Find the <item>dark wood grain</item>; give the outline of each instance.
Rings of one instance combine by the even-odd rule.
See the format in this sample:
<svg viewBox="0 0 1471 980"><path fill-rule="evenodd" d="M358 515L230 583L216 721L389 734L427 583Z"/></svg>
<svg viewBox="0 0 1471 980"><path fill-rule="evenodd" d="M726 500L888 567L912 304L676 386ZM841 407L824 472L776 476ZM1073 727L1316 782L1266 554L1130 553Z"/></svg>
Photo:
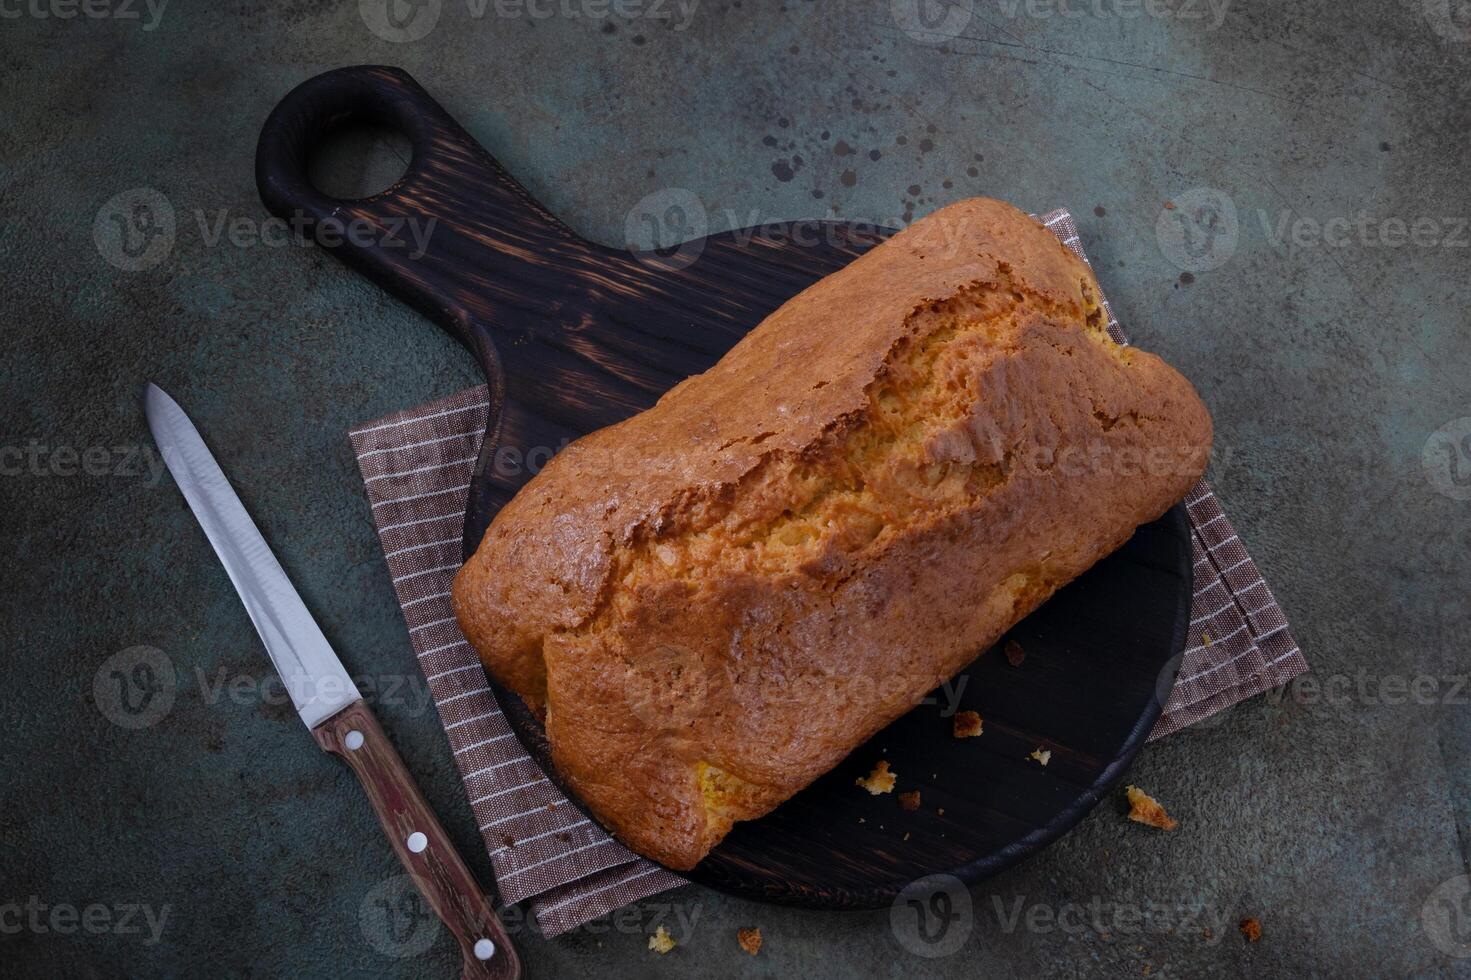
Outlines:
<svg viewBox="0 0 1471 980"><path fill-rule="evenodd" d="M328 243L332 252L457 336L483 366L492 396L491 420L466 507L465 553L472 551L495 512L536 472L524 460L649 407L669 386L714 364L740 337L788 298L880 242L889 232L844 222L789 222L715 234L691 242L655 237L658 251L616 248L585 240L546 211L404 71L384 66L333 71L303 83L283 100L264 126L257 154L257 180L263 200L275 214L311 226L360 222L383 233L406 221L435 222L423 255L385 241ZM1188 620L1192 570L1188 525L1178 506L1014 629L1028 654L1020 669L985 654L956 680L964 686L951 709L978 710L987 722L983 738L955 741L941 701L916 708L819 781L762 820L740 825L693 873L695 879L752 898L844 909L887 903L907 883L932 872L951 872L970 882L1005 867L1066 832L1114 786L1144 742L1171 687ZM415 153L405 176L379 195L351 202L327 198L308 183L305 164L312 144L346 121L370 121L403 129ZM893 795L870 797L852 785L879 757L890 760L903 790L920 789L921 809L902 813ZM497 689L508 717L529 750L556 780L541 728L517 699ZM651 220L665 234L679 225L657 207L680 207L678 194L633 221ZM1037 746L1052 750L1047 767L1027 758Z"/></svg>
<svg viewBox="0 0 1471 980"><path fill-rule="evenodd" d="M436 915L453 934L462 951L464 977L488 980L516 980L523 975L519 957L492 905L450 841L371 711L359 700L312 730L323 749L342 758L357 776L397 856ZM495 945L492 955L483 961L475 952L476 943L488 939ZM424 834L424 847L416 852L410 845L412 835ZM359 745L353 732L362 736Z"/></svg>

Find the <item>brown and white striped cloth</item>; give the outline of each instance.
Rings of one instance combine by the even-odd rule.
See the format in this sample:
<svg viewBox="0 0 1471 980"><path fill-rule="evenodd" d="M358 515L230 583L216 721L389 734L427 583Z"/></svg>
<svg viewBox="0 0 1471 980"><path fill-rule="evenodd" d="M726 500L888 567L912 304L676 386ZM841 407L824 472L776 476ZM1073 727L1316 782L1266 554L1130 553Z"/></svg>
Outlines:
<svg viewBox="0 0 1471 980"><path fill-rule="evenodd" d="M580 814L547 778L518 742L488 689L480 661L458 630L449 602L450 582L459 565L464 504L487 417L487 392L483 386L364 425L350 433L388 565L415 652L428 683L496 873L501 900L508 905L528 899L543 933L552 937L628 903L684 883L684 879L633 854ZM1208 486L1202 482L1186 498L1194 536L1195 584L1193 616L1178 681L1151 738L1161 737L1293 678L1307 667L1276 601ZM1067 246L1086 261L1070 214L1055 210L1041 219ZM1110 333L1121 342L1125 340L1105 300Z"/></svg>

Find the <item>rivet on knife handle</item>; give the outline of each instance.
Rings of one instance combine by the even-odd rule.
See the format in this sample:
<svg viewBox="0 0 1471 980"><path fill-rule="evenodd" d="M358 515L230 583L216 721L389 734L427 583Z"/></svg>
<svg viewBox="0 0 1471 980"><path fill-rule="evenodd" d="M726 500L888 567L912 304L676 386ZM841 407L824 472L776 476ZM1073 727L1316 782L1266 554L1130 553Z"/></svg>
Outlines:
<svg viewBox="0 0 1471 980"><path fill-rule="evenodd" d="M443 830L369 708L358 700L312 730L322 748L343 758L358 777L398 857L428 903L460 945L464 961L464 977L513 980L522 976L521 962L491 904Z"/></svg>

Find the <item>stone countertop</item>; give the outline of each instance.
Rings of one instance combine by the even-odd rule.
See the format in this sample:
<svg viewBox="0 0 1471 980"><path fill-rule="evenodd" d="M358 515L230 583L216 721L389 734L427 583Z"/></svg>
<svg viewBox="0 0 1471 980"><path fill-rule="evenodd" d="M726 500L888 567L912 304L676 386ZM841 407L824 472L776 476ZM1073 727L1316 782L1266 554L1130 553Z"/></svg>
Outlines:
<svg viewBox="0 0 1471 980"><path fill-rule="evenodd" d="M1261 0L859 2L667 0L392 1L404 28L388 28L382 0L245 4L25 0L0 18L7 95L0 105L4 336L0 516L10 547L2 581L7 737L0 748L0 954L7 976L450 976L458 967L450 939L394 900L397 867L351 774L317 750L282 700L242 606L159 461L141 415L141 385L155 379L191 412L350 670L380 683L375 709L481 880L490 869L409 648L345 434L349 426L477 383L473 362L438 330L327 256L271 232L253 186L252 157L259 125L278 98L304 77L348 63L404 66L552 210L589 237L617 243L641 199L677 187L698 196L710 231L788 218L835 217L894 225L968 194L994 195L1035 211L1068 206L1130 336L1192 377L1217 419L1216 489L1289 614L1313 675L1146 748L1131 775L1181 821L1172 835L1128 823L1114 798L1043 854L973 889L958 952L924 959L887 912L826 914L760 906L689 886L550 941L513 917L529 976L1082 976L1471 975L1468 887L1468 615L1471 331L1466 133L1471 121L1471 23L1444 0L1272 2ZM392 176L399 141L359 132L317 163L325 185L357 189ZM164 245L119 252L104 229L163 199L176 220ZM754 960L736 946L736 929L758 924L766 941ZM659 924L680 941L666 957L646 949ZM1256 916L1263 937L1247 944L1236 926Z"/></svg>

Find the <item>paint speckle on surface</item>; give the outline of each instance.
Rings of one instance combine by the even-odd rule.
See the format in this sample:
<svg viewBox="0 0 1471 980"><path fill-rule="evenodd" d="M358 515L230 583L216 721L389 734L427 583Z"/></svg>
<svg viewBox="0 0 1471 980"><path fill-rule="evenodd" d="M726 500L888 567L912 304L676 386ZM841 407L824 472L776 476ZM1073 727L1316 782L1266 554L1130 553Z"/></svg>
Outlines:
<svg viewBox="0 0 1471 980"><path fill-rule="evenodd" d="M772 163L770 168L773 175L781 182L788 182L792 180L794 176L794 171L790 163L783 158Z"/></svg>
<svg viewBox="0 0 1471 980"><path fill-rule="evenodd" d="M840 175L839 182L845 187L852 187L856 185L857 181L857 175L855 171L851 170L846 170Z"/></svg>
<svg viewBox="0 0 1471 980"><path fill-rule="evenodd" d="M1096 217L1104 217L1107 213L1105 207L1101 205L1097 205L1093 210Z"/></svg>

